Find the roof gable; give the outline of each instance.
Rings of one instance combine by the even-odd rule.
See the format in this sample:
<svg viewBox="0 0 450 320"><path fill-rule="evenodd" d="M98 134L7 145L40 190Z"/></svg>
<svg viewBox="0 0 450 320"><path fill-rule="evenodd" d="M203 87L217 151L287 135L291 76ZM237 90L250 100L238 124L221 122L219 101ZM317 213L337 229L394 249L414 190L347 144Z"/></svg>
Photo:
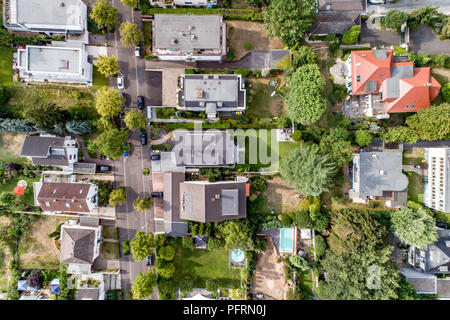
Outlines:
<svg viewBox="0 0 450 320"><path fill-rule="evenodd" d="M351 55L352 69L352 91L354 95L372 93L377 92L384 80L391 77L391 72L390 68L393 58L393 50L365 50L361 51L352 51ZM376 81L376 86L374 85L374 81Z"/></svg>
<svg viewBox="0 0 450 320"><path fill-rule="evenodd" d="M90 229L74 227L63 227L61 231L61 253L60 260L65 263L69 263L92 264L94 260L95 233L95 229Z"/></svg>

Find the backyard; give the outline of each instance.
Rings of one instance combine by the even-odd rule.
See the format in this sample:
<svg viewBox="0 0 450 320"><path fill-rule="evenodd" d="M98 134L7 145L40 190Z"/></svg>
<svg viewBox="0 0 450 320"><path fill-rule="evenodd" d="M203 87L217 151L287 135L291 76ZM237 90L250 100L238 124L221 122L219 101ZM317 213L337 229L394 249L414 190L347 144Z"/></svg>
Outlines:
<svg viewBox="0 0 450 320"><path fill-rule="evenodd" d="M102 74L99 72L97 67L95 65L93 68L93 88L97 90L103 87L108 87L108 78L107 78Z"/></svg>
<svg viewBox="0 0 450 320"><path fill-rule="evenodd" d="M119 244L116 242L108 242L104 241L101 246L100 255L102 258L107 259L119 259L120 254L119 253Z"/></svg>
<svg viewBox="0 0 450 320"><path fill-rule="evenodd" d="M249 94L248 107L246 114L253 115L259 118L267 118L278 117L282 115L286 112L286 109L283 98L278 94L271 96L275 89L275 88L268 85L269 79L253 79L252 82L251 94Z"/></svg>
<svg viewBox="0 0 450 320"><path fill-rule="evenodd" d="M411 200L417 202L423 203L423 199L424 185L422 177L418 174L414 172L407 172L408 180L409 180L408 187L407 196L408 200Z"/></svg>
<svg viewBox="0 0 450 320"><path fill-rule="evenodd" d="M8 269L8 263L10 258L8 246L3 244L0 244L0 292L5 292L7 291L8 283L8 278L9 274ZM10 220L8 217L4 216L0 216L0 228L6 227L10 224Z"/></svg>
<svg viewBox="0 0 450 320"><path fill-rule="evenodd" d="M34 203L33 182L39 181L40 177L31 178L23 176L16 176L16 177L7 183L5 184L0 184L0 193L5 192L13 192L14 188L16 187L17 183L19 180L23 180L27 181L27 187L25 191L25 193L22 197L25 202L31 205L34 205Z"/></svg>
<svg viewBox="0 0 450 320"><path fill-rule="evenodd" d="M279 39L269 39L264 29L262 22L255 22L232 20L234 21L226 21L228 28L228 39L229 47L233 49L235 53L236 59L240 59L250 51L268 51L271 49L283 49L283 42ZM251 43L251 50L246 50L246 43Z"/></svg>
<svg viewBox="0 0 450 320"><path fill-rule="evenodd" d="M23 164L27 159L19 156L22 146L26 136L26 134L20 133L6 133L4 132L0 134L0 160L7 162L13 162Z"/></svg>
<svg viewBox="0 0 450 320"><path fill-rule="evenodd" d="M12 67L12 63L13 49L8 47L2 46L0 46L0 85L3 86L12 86L13 84L12 74L13 70Z"/></svg>
<svg viewBox="0 0 450 320"><path fill-rule="evenodd" d="M32 269L47 269L58 268L60 263L59 258L59 250L57 249L53 238L49 238L48 235L54 231L58 225L70 219L66 217L62 217L40 216L31 226L29 232L20 239L18 252L20 256L19 261L19 265L21 268Z"/></svg>
<svg viewBox="0 0 450 320"><path fill-rule="evenodd" d="M229 266L229 251L223 248L213 251L202 249L194 249L184 248L177 241L175 261L176 269L175 282L178 286L182 278L189 277L193 279L195 288L205 288L206 280L212 278L217 278L220 287L229 288L236 288L240 286L239 269L231 269Z"/></svg>
<svg viewBox="0 0 450 320"><path fill-rule="evenodd" d="M416 148L412 149L407 149L403 151L403 155L402 164L405 165L421 165L424 158L424 149Z"/></svg>

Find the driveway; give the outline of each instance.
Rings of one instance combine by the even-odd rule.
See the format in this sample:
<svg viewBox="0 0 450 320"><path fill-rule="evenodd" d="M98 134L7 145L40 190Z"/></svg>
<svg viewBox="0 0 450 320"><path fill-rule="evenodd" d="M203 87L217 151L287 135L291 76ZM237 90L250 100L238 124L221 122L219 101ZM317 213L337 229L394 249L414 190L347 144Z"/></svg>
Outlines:
<svg viewBox="0 0 450 320"><path fill-rule="evenodd" d="M146 98L147 96L146 105L149 106L161 106L162 104L162 72L160 71L148 71L146 72L145 73L146 79L147 85L148 83Z"/></svg>
<svg viewBox="0 0 450 320"><path fill-rule="evenodd" d="M436 54L445 53L450 54L450 39L442 40L439 39L439 36L435 35L430 27L426 25L422 25L416 30L411 30L410 35L410 49L416 53L421 53Z"/></svg>
<svg viewBox="0 0 450 320"><path fill-rule="evenodd" d="M365 23L361 23L361 31L360 35L361 39L361 43L370 43L372 47L380 45L388 46L393 45L400 45L401 37L400 33L393 32L381 29L369 29Z"/></svg>
<svg viewBox="0 0 450 320"><path fill-rule="evenodd" d="M438 6L440 11L448 15L450 14L450 2L447 0L399 0L395 3L388 3L384 5L372 5L368 4L368 6L379 7L380 13L385 13L392 9L397 9L403 11L407 11L409 12L422 7L429 5L431 5L435 7Z"/></svg>

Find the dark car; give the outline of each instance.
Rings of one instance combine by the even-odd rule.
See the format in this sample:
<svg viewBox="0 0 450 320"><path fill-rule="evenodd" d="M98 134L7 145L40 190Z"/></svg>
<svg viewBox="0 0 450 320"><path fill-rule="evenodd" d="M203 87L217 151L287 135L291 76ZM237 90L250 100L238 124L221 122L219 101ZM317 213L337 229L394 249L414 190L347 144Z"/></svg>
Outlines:
<svg viewBox="0 0 450 320"><path fill-rule="evenodd" d="M142 96L138 96L137 99L138 108L141 110L144 109L144 97Z"/></svg>
<svg viewBox="0 0 450 320"><path fill-rule="evenodd" d="M151 160L160 160L160 154L154 154L151 156Z"/></svg>
<svg viewBox="0 0 450 320"><path fill-rule="evenodd" d="M144 131L142 131L140 136L140 140L142 145L146 145L147 143L147 133Z"/></svg>
<svg viewBox="0 0 450 320"><path fill-rule="evenodd" d="M157 198L163 198L163 192L152 192L151 196Z"/></svg>
<svg viewBox="0 0 450 320"><path fill-rule="evenodd" d="M126 94L124 92L120 92L119 95L119 96L124 98L124 103L122 105L123 108L126 107Z"/></svg>
<svg viewBox="0 0 450 320"><path fill-rule="evenodd" d="M146 266L150 266L152 263L152 257L151 255L147 255L145 259L146 265Z"/></svg>
<svg viewBox="0 0 450 320"><path fill-rule="evenodd" d="M107 172L111 171L111 166L103 165L98 165L96 170L98 171L96 172Z"/></svg>

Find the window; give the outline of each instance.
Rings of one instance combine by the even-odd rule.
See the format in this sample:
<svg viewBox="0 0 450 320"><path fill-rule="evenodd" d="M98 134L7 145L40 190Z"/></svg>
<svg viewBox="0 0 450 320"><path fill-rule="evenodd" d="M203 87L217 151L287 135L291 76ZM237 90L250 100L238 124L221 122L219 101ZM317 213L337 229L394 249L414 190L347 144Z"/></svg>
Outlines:
<svg viewBox="0 0 450 320"><path fill-rule="evenodd" d="M415 108L415 104L414 103L411 107L411 109L414 109Z"/></svg>
<svg viewBox="0 0 450 320"><path fill-rule="evenodd" d="M410 104L406 105L406 109L409 109L410 105L408 105Z"/></svg>
<svg viewBox="0 0 450 320"><path fill-rule="evenodd" d="M358 75L357 74L356 79L358 82L362 80L361 79L360 75Z"/></svg>

